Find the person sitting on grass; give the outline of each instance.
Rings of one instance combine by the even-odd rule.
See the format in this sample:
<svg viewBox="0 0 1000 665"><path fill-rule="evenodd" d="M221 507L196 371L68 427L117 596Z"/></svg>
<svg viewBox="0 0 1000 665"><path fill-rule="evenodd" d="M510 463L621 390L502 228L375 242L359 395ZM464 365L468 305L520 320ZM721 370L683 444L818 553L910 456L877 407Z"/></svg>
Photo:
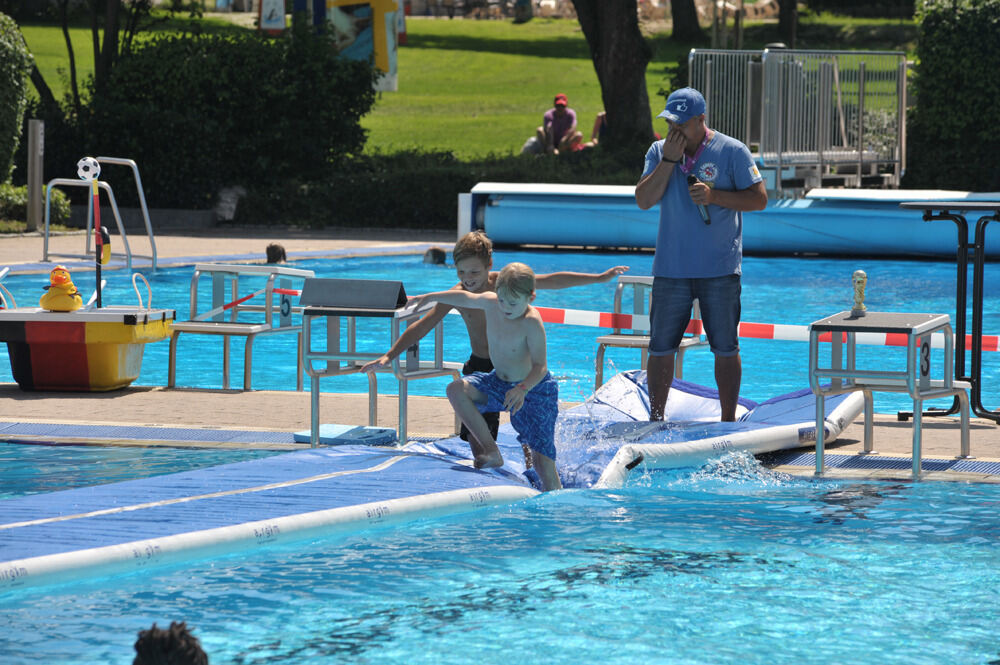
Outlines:
<svg viewBox="0 0 1000 665"><path fill-rule="evenodd" d="M561 93L555 96L553 107L543 114L543 125L536 129L536 140L541 143L545 152L551 154L573 151L582 142L583 136L577 129L577 121L576 112L568 107L568 97Z"/></svg>
<svg viewBox="0 0 1000 665"><path fill-rule="evenodd" d="M460 308L480 310L484 313L491 360L495 369L489 372L477 372L448 384L447 395L456 413L471 433L470 442L475 468L496 468L503 465L504 460L482 412L508 411L519 442L530 449L532 463L546 491L561 489L561 484L555 465L556 450L554 440L555 424L558 413L558 385L547 370L545 329L540 314L531 304L535 297L535 276L531 268L522 263L511 263L501 270L497 279L495 292L473 293L457 290L449 290L416 296L411 304L418 308L426 302L437 302Z"/></svg>
<svg viewBox="0 0 1000 665"><path fill-rule="evenodd" d="M474 231L463 236L454 246L452 257L459 281L451 290L476 294L495 291L499 273L492 270L492 242L482 231ZM440 302L415 323L409 325L385 354L363 366L361 371L370 372L384 368L433 329L454 306ZM466 326L472 353L462 369L463 375L493 370L484 314L481 310L458 307ZM618 265L599 273L584 273L563 271L535 276L535 289L559 289L608 281L627 271L629 267ZM495 439L499 426L499 413L484 413L492 435ZM460 435L462 439L468 441L468 429L463 425ZM527 466L531 463L530 454L525 450Z"/></svg>

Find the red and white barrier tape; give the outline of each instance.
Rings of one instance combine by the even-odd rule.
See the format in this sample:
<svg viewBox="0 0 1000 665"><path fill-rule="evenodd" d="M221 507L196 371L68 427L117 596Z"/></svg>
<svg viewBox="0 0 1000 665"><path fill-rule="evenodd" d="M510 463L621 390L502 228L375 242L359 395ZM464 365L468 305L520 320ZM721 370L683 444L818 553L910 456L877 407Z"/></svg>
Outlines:
<svg viewBox="0 0 1000 665"><path fill-rule="evenodd" d="M261 289L257 291L237 299L229 303L214 308L195 317L194 321L203 321L232 308L244 302L264 293L267 289ZM273 288L271 292L283 295L297 296L301 294L300 290L280 288Z"/></svg>
<svg viewBox="0 0 1000 665"><path fill-rule="evenodd" d="M645 315L615 313L544 307L535 306L545 322L569 325L609 328L649 330L649 317ZM788 341L809 341L809 326L742 322L739 326L738 336L745 338L766 339ZM906 335L894 333L885 334L875 333L857 333L856 340L857 344L888 346L906 346ZM983 335L982 340L983 351L1000 351L1000 335ZM703 334L702 320L692 319L686 331L689 334ZM932 338L932 348L944 348L944 334L934 334ZM820 336L820 342L831 342L831 335L827 333ZM970 350L972 343L972 335L966 335L966 348Z"/></svg>

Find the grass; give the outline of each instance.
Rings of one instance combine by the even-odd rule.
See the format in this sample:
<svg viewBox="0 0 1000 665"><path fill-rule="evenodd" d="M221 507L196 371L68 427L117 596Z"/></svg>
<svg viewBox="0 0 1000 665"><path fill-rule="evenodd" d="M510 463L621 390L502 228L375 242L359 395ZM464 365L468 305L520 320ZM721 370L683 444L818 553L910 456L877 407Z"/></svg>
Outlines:
<svg viewBox="0 0 1000 665"><path fill-rule="evenodd" d="M526 139L531 136L556 92L565 92L578 115L578 125L588 138L595 114L603 108L599 84L580 25L574 20L537 18L518 26L509 21L449 20L415 17L407 20L408 44L398 49L399 91L379 94L373 111L361 121L369 136L367 153L394 153L406 150L449 151L462 160L517 153ZM798 48L831 49L904 50L913 55L916 31L913 21L867 19L805 14L798 27ZM59 26L27 24L21 27L43 73L57 95L68 88L65 45ZM651 115L660 112L664 100L656 92L669 86L665 69L686 55L691 45L675 44L666 32L648 36L654 55L646 71ZM71 31L81 78L93 70L90 30L80 25ZM756 49L778 39L775 23L748 23L744 35L744 48ZM246 30L216 18L199 21L206 30ZM175 18L157 29L171 31L192 29L192 21Z"/></svg>
<svg viewBox="0 0 1000 665"><path fill-rule="evenodd" d="M18 25L41 73L58 100L70 92L69 60L65 38L60 25L51 23L25 22ZM139 34L147 37L157 33L194 31L209 32L220 32L244 29L225 19L213 18L192 19L185 17L168 17L167 13L157 12L153 14L157 22L154 32ZM69 28L76 64L77 78L82 94L83 82L94 72L94 61L91 29L85 22L73 21ZM33 86L29 86L33 95L35 93Z"/></svg>

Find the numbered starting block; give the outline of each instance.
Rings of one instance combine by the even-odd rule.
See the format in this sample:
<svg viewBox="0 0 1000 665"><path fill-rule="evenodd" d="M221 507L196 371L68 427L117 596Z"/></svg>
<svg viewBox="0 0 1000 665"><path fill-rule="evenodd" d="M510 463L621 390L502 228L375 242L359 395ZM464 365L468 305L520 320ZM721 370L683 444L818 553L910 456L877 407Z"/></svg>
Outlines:
<svg viewBox="0 0 1000 665"><path fill-rule="evenodd" d="M809 374L810 386L817 399L816 438L816 475L823 474L824 422L824 397L854 391L863 391L865 403L864 449L867 454L873 453L873 391L907 393L913 401L913 478L918 479L921 472L921 426L922 404L924 400L953 396L959 399L961 418L961 451L959 457L969 457L969 415L968 382L954 378L953 332L948 314L864 312L861 316L856 307L810 324ZM864 369L857 366L856 346L859 335L882 335L906 349L905 369ZM944 335L944 362L932 363L932 335ZM830 343L830 364L820 361L820 343ZM934 377L936 366L941 366L939 378Z"/></svg>
<svg viewBox="0 0 1000 665"><path fill-rule="evenodd" d="M314 276L313 271L286 267L281 265L197 264L191 282L191 320L174 322L170 339L167 388L174 388L176 383L176 358L179 336L183 333L223 336L223 368L222 389L229 389L230 359L230 337L245 337L243 390L250 390L253 365L253 342L258 336L274 334L290 333L298 336L296 390L303 390L303 368L301 356L302 338L302 323L292 318L302 313L302 307L292 305L294 297L299 294L303 283ZM210 308L202 308L198 299L201 276L211 279L212 300ZM263 286L254 291L247 288L247 281L263 281Z"/></svg>

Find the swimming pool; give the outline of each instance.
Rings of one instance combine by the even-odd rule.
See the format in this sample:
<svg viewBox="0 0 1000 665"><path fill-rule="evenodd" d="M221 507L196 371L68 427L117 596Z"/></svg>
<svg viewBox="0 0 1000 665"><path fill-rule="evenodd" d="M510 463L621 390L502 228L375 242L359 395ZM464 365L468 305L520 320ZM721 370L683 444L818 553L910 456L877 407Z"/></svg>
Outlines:
<svg viewBox="0 0 1000 665"><path fill-rule="evenodd" d="M0 441L0 468L2 472L0 487L0 499L56 491L178 472L221 464L275 455L275 451L245 449L226 449L175 447L27 445Z"/></svg>
<svg viewBox="0 0 1000 665"><path fill-rule="evenodd" d="M955 270L951 262L775 257L745 257L744 263L742 319L751 322L803 325L852 306L851 273L862 268L869 274L866 305L876 311L954 312ZM741 394L756 401L808 386L808 344L801 342L742 339L743 383ZM294 266L314 270L318 276L402 280L409 294L448 288L456 282L453 269L422 264L420 255L297 261ZM608 332L604 329L548 324L549 367L559 381L562 401L582 401L593 389L596 336ZM594 272L622 263L630 265L633 274L650 274L652 254L540 252L498 250L494 267L521 260L540 272L567 270ZM185 335L179 341L177 381L182 386L221 388L222 340L214 336ZM293 335L266 336L256 341L253 386L259 389L289 390L295 387L295 344ZM539 291L536 304L553 307L610 311L613 295L613 282L556 291ZM153 288L153 306L176 308L179 320L188 318L189 286L193 268L163 270L148 276ZM143 368L136 385L166 385L168 343L146 344ZM984 333L1000 333L1000 270L986 270ZM1000 353L983 354L983 403L994 408L1000 401ZM712 357L702 348L685 356L685 380L714 386ZM467 336L459 316L446 317L446 360L464 360L468 355ZM129 275L120 270L104 273L109 282L104 298L107 303L131 304L136 301ZM18 275L4 280L22 304L32 304L44 284L44 275ZM890 347L859 347L859 359L874 365L900 365L904 350ZM611 348L606 355L605 376L639 365L638 352ZM368 383L358 376L323 379L322 391L366 393ZM359 325L359 339L368 335L374 352L389 347L385 322L363 323ZM905 396L876 392L875 410L889 413L912 406ZM411 382L410 394L442 396L447 379ZM242 369L241 340L233 340L231 379L238 384ZM380 390L390 395L397 389L391 376L379 378ZM92 277L80 272L75 278L79 288L86 292ZM0 363L0 382L13 382L8 363ZM199 298L211 299L208 279ZM258 288L249 280L244 293Z"/></svg>
<svg viewBox="0 0 1000 665"><path fill-rule="evenodd" d="M642 476L621 491L563 491L502 508L324 539L249 556L239 555L86 583L9 593L0 598L5 628L0 637L5 664L130 662L137 629L187 620L215 663L499 663L521 662L582 663L986 663L1000 657L996 634L1000 614L1000 486L953 483L853 483L793 478L762 469L750 456L731 456L700 470Z"/></svg>

